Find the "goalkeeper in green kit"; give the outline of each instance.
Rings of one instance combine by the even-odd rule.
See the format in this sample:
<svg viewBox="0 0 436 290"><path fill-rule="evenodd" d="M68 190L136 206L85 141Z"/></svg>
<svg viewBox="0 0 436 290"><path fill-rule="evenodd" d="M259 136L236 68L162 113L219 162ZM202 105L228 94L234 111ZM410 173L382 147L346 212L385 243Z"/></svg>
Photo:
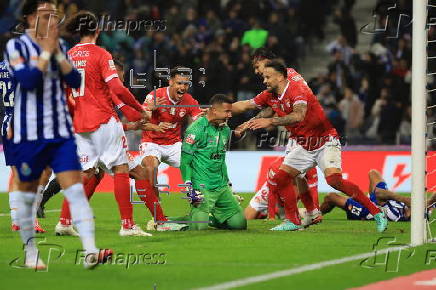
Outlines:
<svg viewBox="0 0 436 290"><path fill-rule="evenodd" d="M205 116L198 119L189 126L185 133L185 137L182 145L181 162L180 167L183 179L189 188L188 196L191 202L191 211L188 217L190 229L195 230L201 230L206 229L210 226L222 229L235 229L242 230L247 228L247 223L242 210L233 194L231 187L228 184L229 182L225 160L226 149L231 135L231 131L227 124L227 120L231 117L232 103L231 98L220 94L215 94L210 101L211 106ZM208 223L203 223L200 221L208 221Z"/></svg>

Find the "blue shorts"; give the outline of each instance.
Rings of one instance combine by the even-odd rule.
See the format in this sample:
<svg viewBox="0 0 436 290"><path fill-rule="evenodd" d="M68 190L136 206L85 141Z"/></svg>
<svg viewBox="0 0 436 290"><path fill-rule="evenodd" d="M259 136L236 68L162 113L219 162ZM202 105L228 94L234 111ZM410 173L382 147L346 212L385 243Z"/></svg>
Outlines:
<svg viewBox="0 0 436 290"><path fill-rule="evenodd" d="M2 136L2 140L3 148L5 159L6 166L13 166L13 160L11 152L11 145L12 145L10 140L9 140L4 136Z"/></svg>
<svg viewBox="0 0 436 290"><path fill-rule="evenodd" d="M372 216L367 208L362 205L358 202L352 199L353 198L348 198L345 204L345 210L347 215L347 219L350 220L365 220L370 219L373 217Z"/></svg>
<svg viewBox="0 0 436 290"><path fill-rule="evenodd" d="M43 171L47 167L51 167L54 173L58 173L66 171L80 171L82 170L77 153L77 146L74 138L68 139L44 140L23 142L18 144L10 144L11 153L13 154L13 162L17 169L20 181L33 181L39 179Z"/></svg>

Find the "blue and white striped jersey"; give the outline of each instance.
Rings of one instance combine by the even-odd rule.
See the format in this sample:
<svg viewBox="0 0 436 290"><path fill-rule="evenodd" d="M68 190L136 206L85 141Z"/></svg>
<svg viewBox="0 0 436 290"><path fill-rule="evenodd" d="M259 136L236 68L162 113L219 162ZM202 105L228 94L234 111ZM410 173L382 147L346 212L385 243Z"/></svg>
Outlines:
<svg viewBox="0 0 436 290"><path fill-rule="evenodd" d="M7 63L3 61L4 62L0 62L0 96L3 103L5 114L1 127L1 135L6 137L8 126L11 121L13 115L14 97L15 84L14 80L11 76L8 67Z"/></svg>
<svg viewBox="0 0 436 290"><path fill-rule="evenodd" d="M72 121L67 106L66 102L64 82L66 78L62 74L56 60L52 55L47 71L44 75L37 67L38 60L42 50L37 43L35 43L27 33L9 40L6 47L5 58L9 65L9 69L16 82L15 95L15 103L12 121L13 137L13 143L18 143L26 141L45 140L52 140L73 137ZM62 40L61 43L61 49L67 58L66 48Z"/></svg>

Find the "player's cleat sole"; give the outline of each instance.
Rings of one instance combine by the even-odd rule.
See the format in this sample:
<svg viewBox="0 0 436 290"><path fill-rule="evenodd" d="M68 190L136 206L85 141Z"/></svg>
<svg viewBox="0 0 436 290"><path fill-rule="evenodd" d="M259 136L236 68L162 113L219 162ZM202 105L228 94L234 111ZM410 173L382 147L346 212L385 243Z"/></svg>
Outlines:
<svg viewBox="0 0 436 290"><path fill-rule="evenodd" d="M111 249L103 249L98 252L100 253L91 253L86 255L83 265L85 269L89 269L90 270L95 269L98 265L107 263L111 258L112 260L113 252Z"/></svg>
<svg viewBox="0 0 436 290"><path fill-rule="evenodd" d="M295 231L305 229L300 225L296 225L293 223L287 220L286 219L283 223L277 226L270 229L272 231Z"/></svg>
<svg viewBox="0 0 436 290"><path fill-rule="evenodd" d="M121 228L119 232L119 235L122 236L151 236L153 235L142 230L139 226L135 225L128 229L126 229L122 227Z"/></svg>
<svg viewBox="0 0 436 290"><path fill-rule="evenodd" d="M376 228L379 233L383 232L387 229L388 221L386 215L382 210L381 212L375 215L374 218L374 219L376 223Z"/></svg>
<svg viewBox="0 0 436 290"><path fill-rule="evenodd" d="M78 232L74 229L72 225L62 225L59 221L55 228L55 232L56 236L79 236Z"/></svg>
<svg viewBox="0 0 436 290"><path fill-rule="evenodd" d="M14 231L19 231L20 229L20 227L18 225L14 224L11 225L11 230Z"/></svg>

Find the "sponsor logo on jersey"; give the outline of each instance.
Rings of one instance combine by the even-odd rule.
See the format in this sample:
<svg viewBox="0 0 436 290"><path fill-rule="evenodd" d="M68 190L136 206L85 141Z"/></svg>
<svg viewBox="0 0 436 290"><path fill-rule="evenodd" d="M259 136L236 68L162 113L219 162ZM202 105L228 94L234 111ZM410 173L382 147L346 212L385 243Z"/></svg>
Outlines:
<svg viewBox="0 0 436 290"><path fill-rule="evenodd" d="M108 60L109 68L112 70L116 70L116 68L113 60L111 59L112 60Z"/></svg>
<svg viewBox="0 0 436 290"><path fill-rule="evenodd" d="M197 137L193 134L187 134L189 135L185 138L185 142L192 145L193 144L195 143L195 137Z"/></svg>

